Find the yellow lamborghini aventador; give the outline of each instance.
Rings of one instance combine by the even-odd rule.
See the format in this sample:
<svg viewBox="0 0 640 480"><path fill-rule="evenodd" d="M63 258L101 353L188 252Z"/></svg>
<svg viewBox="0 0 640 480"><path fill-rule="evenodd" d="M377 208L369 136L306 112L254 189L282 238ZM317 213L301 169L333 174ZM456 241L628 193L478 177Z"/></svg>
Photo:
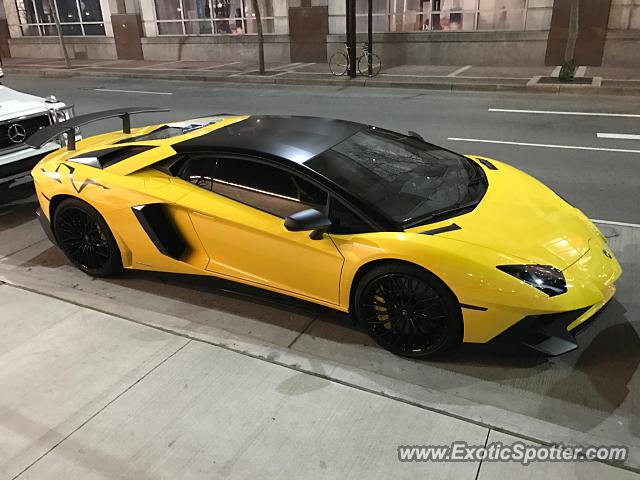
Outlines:
<svg viewBox="0 0 640 480"><path fill-rule="evenodd" d="M35 148L56 137L67 137L67 146L45 157L32 171L40 206L38 214L46 233L76 267L89 275L113 275L125 268L223 277L348 312L383 347L402 356L424 357L463 342L485 343L507 335L549 355L559 354L577 348L573 333L612 299L621 269L598 229L579 211L535 179L504 163L476 156L462 156L424 141L416 134L403 134L352 122L309 117L216 115L191 120L131 129L129 115L159 109L125 108L81 116L36 132L27 142ZM74 128L110 116L123 118L123 130L75 141Z"/></svg>

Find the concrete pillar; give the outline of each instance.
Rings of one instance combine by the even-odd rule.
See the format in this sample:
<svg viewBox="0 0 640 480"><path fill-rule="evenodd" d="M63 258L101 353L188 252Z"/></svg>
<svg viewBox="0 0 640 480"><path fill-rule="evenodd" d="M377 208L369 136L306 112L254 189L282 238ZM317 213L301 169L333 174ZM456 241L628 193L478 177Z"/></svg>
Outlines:
<svg viewBox="0 0 640 480"><path fill-rule="evenodd" d="M11 56L8 41L10 37L8 23L6 19L6 15L3 1L0 1L0 58L7 58Z"/></svg>
<svg viewBox="0 0 640 480"><path fill-rule="evenodd" d="M287 5L287 0L273 0L273 14L275 18L274 25L274 33L279 34L288 34L288 20L287 16L288 12Z"/></svg>
<svg viewBox="0 0 640 480"><path fill-rule="evenodd" d="M147 37L154 37L158 36L158 31L157 24L155 21L155 8L153 0L139 0L138 4L143 28L144 36Z"/></svg>
<svg viewBox="0 0 640 480"><path fill-rule="evenodd" d="M3 0L4 14L5 12L4 18L6 18L8 24L9 32L11 38L17 38L21 37L21 30L19 24L19 20L17 11L17 7L15 1L9 0Z"/></svg>
<svg viewBox="0 0 640 480"><path fill-rule="evenodd" d="M6 18L0 18L0 58L7 58L11 57L11 54L8 41L10 37L8 24Z"/></svg>
<svg viewBox="0 0 640 480"><path fill-rule="evenodd" d="M346 4L345 0L328 0L329 24L329 34L345 34L346 32L345 26Z"/></svg>

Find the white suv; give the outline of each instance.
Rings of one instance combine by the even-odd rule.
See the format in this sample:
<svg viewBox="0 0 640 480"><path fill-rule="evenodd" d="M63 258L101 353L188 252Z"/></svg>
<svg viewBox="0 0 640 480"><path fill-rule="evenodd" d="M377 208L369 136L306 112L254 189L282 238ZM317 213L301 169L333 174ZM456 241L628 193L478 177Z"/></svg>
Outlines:
<svg viewBox="0 0 640 480"><path fill-rule="evenodd" d="M73 116L73 106L68 106L58 100L53 96L43 98L19 92L0 84L0 179L24 172L29 172L39 160L48 153L61 147L60 143L53 141L46 144L41 148L35 149L24 144L25 140L38 130L49 125L67 120ZM4 74L0 68L0 79Z"/></svg>

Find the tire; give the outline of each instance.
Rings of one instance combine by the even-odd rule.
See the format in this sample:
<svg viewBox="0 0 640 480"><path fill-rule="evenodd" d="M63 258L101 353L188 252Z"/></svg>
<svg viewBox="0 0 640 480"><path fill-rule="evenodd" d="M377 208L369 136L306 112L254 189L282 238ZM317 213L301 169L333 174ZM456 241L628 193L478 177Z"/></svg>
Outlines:
<svg viewBox="0 0 640 480"><path fill-rule="evenodd" d="M336 52L330 57L329 66L331 71L334 76L342 76L346 74L348 70L349 62L348 57L342 52Z"/></svg>
<svg viewBox="0 0 640 480"><path fill-rule="evenodd" d="M58 244L69 260L79 269L89 275L97 277L106 277L119 273L122 269L121 253L113 235L103 218L93 207L78 199L66 199L55 210L53 221L53 231Z"/></svg>
<svg viewBox="0 0 640 480"><path fill-rule="evenodd" d="M358 61L358 70L361 76L368 76L368 55L362 55ZM372 58L372 77L378 75L381 69L381 60L379 56L374 53L370 54Z"/></svg>
<svg viewBox="0 0 640 480"><path fill-rule="evenodd" d="M363 276L356 287L353 312L358 322L379 346L397 355L414 358L425 358L448 350L462 342L463 326L460 305L455 297L445 284L434 275L416 266L398 263L390 263L372 269Z"/></svg>

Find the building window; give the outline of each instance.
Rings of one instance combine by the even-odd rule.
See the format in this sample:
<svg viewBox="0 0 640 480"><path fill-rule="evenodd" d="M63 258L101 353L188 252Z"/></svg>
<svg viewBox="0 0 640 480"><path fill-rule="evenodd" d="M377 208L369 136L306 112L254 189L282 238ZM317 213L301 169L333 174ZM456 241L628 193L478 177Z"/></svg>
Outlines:
<svg viewBox="0 0 640 480"><path fill-rule="evenodd" d="M100 0L52 0L61 24L63 34L71 36L105 36L105 30L100 3ZM54 17L51 12L49 0L15 0L21 29L23 36L57 36L57 32Z"/></svg>
<svg viewBox="0 0 640 480"><path fill-rule="evenodd" d="M390 32L441 31L469 31L548 30L553 6L553 0L373 0L373 31L377 33ZM329 6L330 12L330 33L344 33L344 10L340 11L335 2L340 0L330 0ZM356 0L356 24L358 32L367 32L367 0Z"/></svg>
<svg viewBox="0 0 640 480"><path fill-rule="evenodd" d="M257 34L255 17L251 0L154 0L157 26L159 35L218 35L241 34ZM275 20L273 4L273 0L259 0L262 23L264 33L275 33Z"/></svg>
<svg viewBox="0 0 640 480"><path fill-rule="evenodd" d="M640 0L612 0L608 27L612 30L627 30L640 29Z"/></svg>

